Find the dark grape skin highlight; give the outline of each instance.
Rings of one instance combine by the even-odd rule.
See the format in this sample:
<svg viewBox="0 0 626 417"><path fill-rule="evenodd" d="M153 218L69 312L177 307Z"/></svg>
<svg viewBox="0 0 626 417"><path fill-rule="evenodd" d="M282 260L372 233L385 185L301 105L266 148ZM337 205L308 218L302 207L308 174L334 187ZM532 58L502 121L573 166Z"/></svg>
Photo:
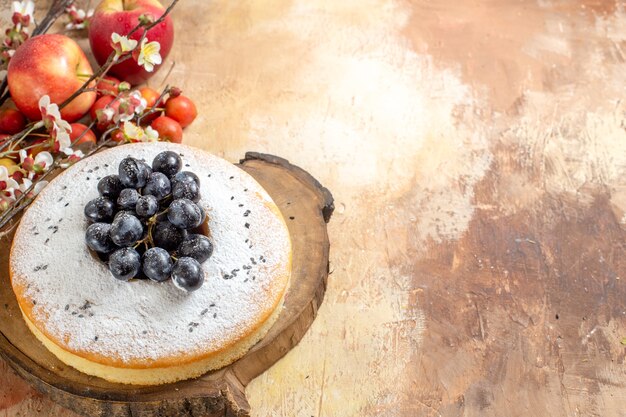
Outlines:
<svg viewBox="0 0 626 417"><path fill-rule="evenodd" d="M113 277L126 282L134 278L147 278L156 282L165 282L171 279L177 288L190 292L200 289L205 278L201 263L207 261L213 253L213 245L208 237L198 233L196 229L206 220L205 210L197 204L200 198L200 179L191 171L181 171L183 161L177 153L170 151L158 153L151 165L129 156L120 161L117 175L107 175L98 182L99 197L89 202L85 207L85 215L90 224L87 228L85 236L86 245L106 260Z"/></svg>

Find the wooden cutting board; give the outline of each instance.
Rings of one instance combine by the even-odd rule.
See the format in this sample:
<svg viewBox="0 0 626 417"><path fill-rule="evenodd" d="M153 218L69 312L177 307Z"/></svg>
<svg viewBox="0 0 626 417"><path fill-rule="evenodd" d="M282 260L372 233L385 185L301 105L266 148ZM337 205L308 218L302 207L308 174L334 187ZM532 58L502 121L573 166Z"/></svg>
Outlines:
<svg viewBox="0 0 626 417"><path fill-rule="evenodd" d="M285 299L285 306L278 320L266 337L235 363L196 379L160 386L142 387L112 383L79 372L65 365L49 352L28 330L22 318L9 281L8 256L12 233L0 239L0 353L14 369L37 389L62 405L86 416L120 417L207 416L249 416L250 409L245 396L245 386L254 378L270 367L298 343L313 321L324 296L328 274L329 244L326 225L334 209L332 194L308 173L283 159L270 155L248 152L238 165L254 177L270 194L280 209L288 225L293 247L293 268L290 286Z"/></svg>

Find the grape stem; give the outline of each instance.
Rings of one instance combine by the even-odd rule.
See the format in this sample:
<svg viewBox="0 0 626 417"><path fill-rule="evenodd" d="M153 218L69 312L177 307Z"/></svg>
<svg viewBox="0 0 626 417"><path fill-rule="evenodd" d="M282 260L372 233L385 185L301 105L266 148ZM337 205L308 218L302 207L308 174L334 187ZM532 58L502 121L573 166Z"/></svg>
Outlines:
<svg viewBox="0 0 626 417"><path fill-rule="evenodd" d="M158 221L158 217L168 212L168 209L166 209L161 212L155 214L149 218L147 222L148 228L148 232L145 238L137 242L134 248L136 248L142 244L146 245L146 250L155 247L155 246L152 234L153 228ZM172 196L170 194L164 198L164 200Z"/></svg>

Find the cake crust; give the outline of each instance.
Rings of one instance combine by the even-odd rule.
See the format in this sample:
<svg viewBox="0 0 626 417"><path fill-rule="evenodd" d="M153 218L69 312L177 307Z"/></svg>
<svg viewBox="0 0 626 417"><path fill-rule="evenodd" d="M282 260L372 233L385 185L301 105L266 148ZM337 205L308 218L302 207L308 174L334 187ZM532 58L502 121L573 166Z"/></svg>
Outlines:
<svg viewBox="0 0 626 417"><path fill-rule="evenodd" d="M169 382L151 372L177 374L173 380L184 379L226 364L223 358L233 361L242 355L267 332L278 315L289 280L291 265L291 246L287 227L278 208L259 184L245 172L221 159L200 150L182 145L159 143L125 145L102 152L78 163L58 176L44 189L24 215L16 233L11 250L10 273L12 285L25 320L35 335L60 359L86 373L96 374L100 370L145 370L144 376L121 382L146 384ZM119 161L128 155L150 162L163 149L178 152L183 160L183 169L195 172L201 179L201 204L209 216L209 226L215 249L213 256L204 263L205 285L195 292L186 295L171 284L139 280L127 283L115 280L102 263L94 259L84 243L85 221L81 211L87 201L97 196L97 178L115 173ZM95 366L76 366L82 361ZM185 369L192 373L185 377Z"/></svg>

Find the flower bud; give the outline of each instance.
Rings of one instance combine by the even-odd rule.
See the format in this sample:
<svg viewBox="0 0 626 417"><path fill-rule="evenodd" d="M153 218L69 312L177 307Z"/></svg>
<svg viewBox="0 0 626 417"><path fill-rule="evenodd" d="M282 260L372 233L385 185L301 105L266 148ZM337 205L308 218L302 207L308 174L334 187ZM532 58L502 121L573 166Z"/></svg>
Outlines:
<svg viewBox="0 0 626 417"><path fill-rule="evenodd" d="M154 16L150 14L143 14L138 17L138 19L139 23L143 26L147 26L154 22L155 20Z"/></svg>
<svg viewBox="0 0 626 417"><path fill-rule="evenodd" d="M131 86L129 82L123 81L118 86L118 91L121 92L130 90Z"/></svg>
<svg viewBox="0 0 626 417"><path fill-rule="evenodd" d="M17 26L17 25L21 23L22 16L20 13L16 12L12 14L12 23Z"/></svg>

